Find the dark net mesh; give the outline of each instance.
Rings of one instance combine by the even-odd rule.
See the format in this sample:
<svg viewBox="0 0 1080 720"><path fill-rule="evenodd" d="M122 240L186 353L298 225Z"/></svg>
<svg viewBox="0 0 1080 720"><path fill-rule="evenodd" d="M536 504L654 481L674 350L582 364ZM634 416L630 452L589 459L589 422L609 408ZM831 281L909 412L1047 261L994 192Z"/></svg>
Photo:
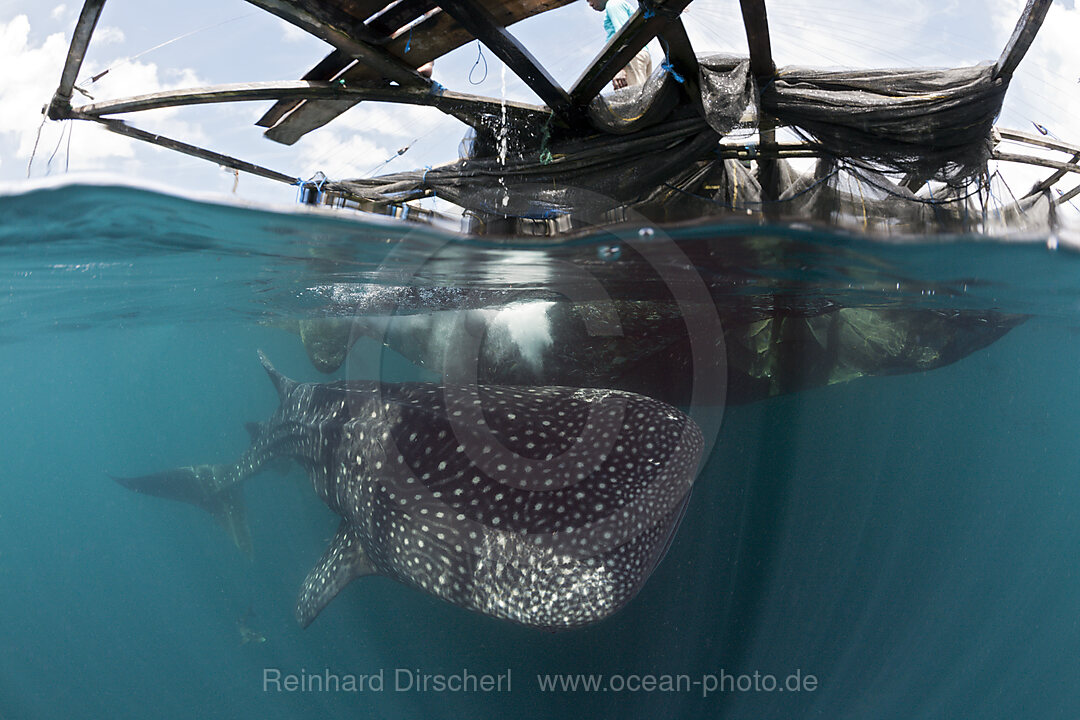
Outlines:
<svg viewBox="0 0 1080 720"><path fill-rule="evenodd" d="M488 116L477 121L462 160L442 167L337 183L336 191L375 205L397 205L433 195L463 207L471 231L516 234L555 234L582 227L636 218L656 222L759 213L773 219L811 220L888 232L996 232L1042 228L1053 219L1052 208L1035 196L987 214L992 129L1007 87L988 66L938 70L826 71L785 67L759 92L745 58L716 55L700 58L697 78L685 78L662 66L645 84L598 96L587 108L588 129L559 123L549 114L515 112L512 123ZM765 129L788 128L791 141L765 142Z"/></svg>

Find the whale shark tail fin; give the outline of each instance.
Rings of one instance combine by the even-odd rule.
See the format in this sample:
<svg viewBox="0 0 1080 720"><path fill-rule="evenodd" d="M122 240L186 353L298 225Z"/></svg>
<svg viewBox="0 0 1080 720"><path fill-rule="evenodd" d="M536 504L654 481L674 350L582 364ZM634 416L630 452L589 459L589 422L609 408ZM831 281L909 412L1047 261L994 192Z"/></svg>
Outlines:
<svg viewBox="0 0 1080 720"><path fill-rule="evenodd" d="M199 465L179 468L163 472L134 477L112 477L121 485L135 492L189 503L206 510L229 535L238 549L248 557L252 556L252 542L244 504L241 484L231 480L237 468L229 465Z"/></svg>

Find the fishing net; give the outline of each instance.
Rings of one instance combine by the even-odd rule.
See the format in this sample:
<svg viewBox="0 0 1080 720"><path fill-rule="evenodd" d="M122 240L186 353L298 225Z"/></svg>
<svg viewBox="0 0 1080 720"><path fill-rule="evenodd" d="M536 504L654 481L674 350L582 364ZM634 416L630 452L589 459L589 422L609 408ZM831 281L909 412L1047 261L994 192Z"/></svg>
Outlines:
<svg viewBox="0 0 1080 720"><path fill-rule="evenodd" d="M697 77L682 77L665 64L643 85L598 96L587 109L589 132L558 124L549 114L515 112L513 124L493 115L479 118L458 162L434 168L337 183L340 194L376 205L399 205L433 195L463 207L469 230L490 233L546 235L634 218L663 222L761 213L773 219L797 219L890 232L999 232L1043 228L1053 220L1052 204L1033 196L988 215L993 123L1003 102L1007 82L993 77L993 66L932 70L821 71L794 67L781 69L765 87L758 89L745 58L714 55L700 58ZM792 141L768 142L774 127L787 128Z"/></svg>

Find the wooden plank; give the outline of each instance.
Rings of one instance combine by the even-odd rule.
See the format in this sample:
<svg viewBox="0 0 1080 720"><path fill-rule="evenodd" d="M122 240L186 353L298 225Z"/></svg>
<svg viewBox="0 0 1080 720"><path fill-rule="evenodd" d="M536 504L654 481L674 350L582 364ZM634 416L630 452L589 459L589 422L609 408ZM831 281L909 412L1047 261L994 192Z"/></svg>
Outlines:
<svg viewBox="0 0 1080 720"><path fill-rule="evenodd" d="M1054 202L1058 205L1061 205L1074 199L1080 194L1080 184L1078 186L1056 198Z"/></svg>
<svg viewBox="0 0 1080 720"><path fill-rule="evenodd" d="M1028 0L1027 4L1018 21L1013 33L995 66L993 75L994 79L1010 79L1015 70L1029 49L1039 30L1051 5L1052 0Z"/></svg>
<svg viewBox="0 0 1080 720"><path fill-rule="evenodd" d="M570 97L566 92L520 42L501 26L487 9L471 0L440 0L442 9L454 17L457 22L485 45L521 79L557 114L566 116L570 106Z"/></svg>
<svg viewBox="0 0 1080 720"><path fill-rule="evenodd" d="M67 116L72 119L84 119L96 122L109 131L156 145L191 156L210 161L223 166L288 184L298 184L298 178L282 173L229 156L202 148L133 127L118 119L105 119L92 116L84 116L72 113Z"/></svg>
<svg viewBox="0 0 1080 720"><path fill-rule="evenodd" d="M415 66L411 67L375 44L379 41L364 25L353 16L327 4L312 0L246 0L250 3L280 17L328 43L359 61L386 78L405 86L430 86L432 81L416 73Z"/></svg>
<svg viewBox="0 0 1080 720"><path fill-rule="evenodd" d="M1029 144L1045 148L1068 153L1080 153L1080 145L1072 144L1059 140L1038 135L1034 135L1021 131L1003 128L995 128L998 135L1003 139Z"/></svg>
<svg viewBox="0 0 1080 720"><path fill-rule="evenodd" d="M51 100L47 111L50 119L59 119L70 106L73 89L83 62L87 48L106 0L86 0L77 21L58 87Z"/></svg>
<svg viewBox="0 0 1080 720"><path fill-rule="evenodd" d="M305 74L302 79L309 81L329 81L334 79L355 61L350 55L336 49ZM300 101L279 101L256 122L256 126L272 127L278 122L289 112L295 108Z"/></svg>
<svg viewBox="0 0 1080 720"><path fill-rule="evenodd" d="M345 98L351 101L368 100L430 106L457 117L500 114L504 108L511 118L522 121L548 117L549 111L543 106L436 89L410 88L385 84L367 87L308 81L285 81L227 84L182 90L166 91L89 104L75 109L69 117L96 118L113 114L201 104L295 98L312 99Z"/></svg>
<svg viewBox="0 0 1080 720"><path fill-rule="evenodd" d="M688 5L691 0L656 0L650 4L648 12L640 7L634 14L607 43L593 62L581 75L570 90L571 102L578 107L583 107L593 100L614 77L622 69Z"/></svg>
<svg viewBox="0 0 1080 720"><path fill-rule="evenodd" d="M1057 170L1047 178L1033 186L1024 196L1024 199L1042 193L1060 181L1068 173L1063 170ZM1073 165L1080 164L1080 152L1069 159L1068 164Z"/></svg>
<svg viewBox="0 0 1080 720"><path fill-rule="evenodd" d="M1070 173L1075 173L1080 174L1080 165L1072 164L1035 156L1021 155L1000 152L995 150L992 154L992 158L999 161L1020 163L1045 167Z"/></svg>
<svg viewBox="0 0 1080 720"><path fill-rule="evenodd" d="M392 38L398 30L435 8L437 4L431 0L400 0L387 6L367 20L367 24L370 30L376 34Z"/></svg>
<svg viewBox="0 0 1080 720"><path fill-rule="evenodd" d="M739 0L748 42L751 72L761 85L775 75L775 66L771 51L771 42L764 0Z"/></svg>
<svg viewBox="0 0 1080 720"><path fill-rule="evenodd" d="M446 13L438 13L413 27L412 32L399 35L385 46L386 51L397 58L408 58L408 65L418 67L443 55L473 40L473 36ZM265 134L267 138L286 144L292 144L305 134L329 122L356 103L320 100L306 101ZM574 0L480 0L495 17L501 27L506 27L520 20L566 5ZM348 82L370 80L371 70L359 63L346 71L341 77ZM404 51L406 46L411 47L408 55Z"/></svg>

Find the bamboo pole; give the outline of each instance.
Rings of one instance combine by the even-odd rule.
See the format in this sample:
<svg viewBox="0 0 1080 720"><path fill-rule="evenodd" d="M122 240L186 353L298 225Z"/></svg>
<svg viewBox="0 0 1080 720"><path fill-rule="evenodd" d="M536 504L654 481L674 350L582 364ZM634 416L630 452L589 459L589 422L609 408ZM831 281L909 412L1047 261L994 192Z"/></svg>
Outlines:
<svg viewBox="0 0 1080 720"><path fill-rule="evenodd" d="M303 81L275 81L227 84L180 90L172 90L88 104L71 111L80 115L98 117L115 114L182 106L231 102L291 99L335 99L368 100L430 106L457 117L463 116L472 118L484 114L499 114L505 106L508 113L519 118L547 117L548 109L542 106L442 90L385 85L371 86L349 86L338 83Z"/></svg>
<svg viewBox="0 0 1080 720"><path fill-rule="evenodd" d="M229 156L192 145L170 138L136 128L116 119L105 119L93 116L84 116L73 113L68 116L72 119L82 119L94 121L109 131L182 153L191 156L210 161L223 166L287 184L301 184L298 178Z"/></svg>
<svg viewBox="0 0 1080 720"><path fill-rule="evenodd" d="M1029 49L1039 30L1051 5L1051 0L1029 0L1007 44L995 66L993 78L1008 81Z"/></svg>
<svg viewBox="0 0 1080 720"><path fill-rule="evenodd" d="M73 89L83 62L85 54L106 0L87 0L84 4L75 28L59 84L47 109L48 118L57 120L69 110Z"/></svg>

